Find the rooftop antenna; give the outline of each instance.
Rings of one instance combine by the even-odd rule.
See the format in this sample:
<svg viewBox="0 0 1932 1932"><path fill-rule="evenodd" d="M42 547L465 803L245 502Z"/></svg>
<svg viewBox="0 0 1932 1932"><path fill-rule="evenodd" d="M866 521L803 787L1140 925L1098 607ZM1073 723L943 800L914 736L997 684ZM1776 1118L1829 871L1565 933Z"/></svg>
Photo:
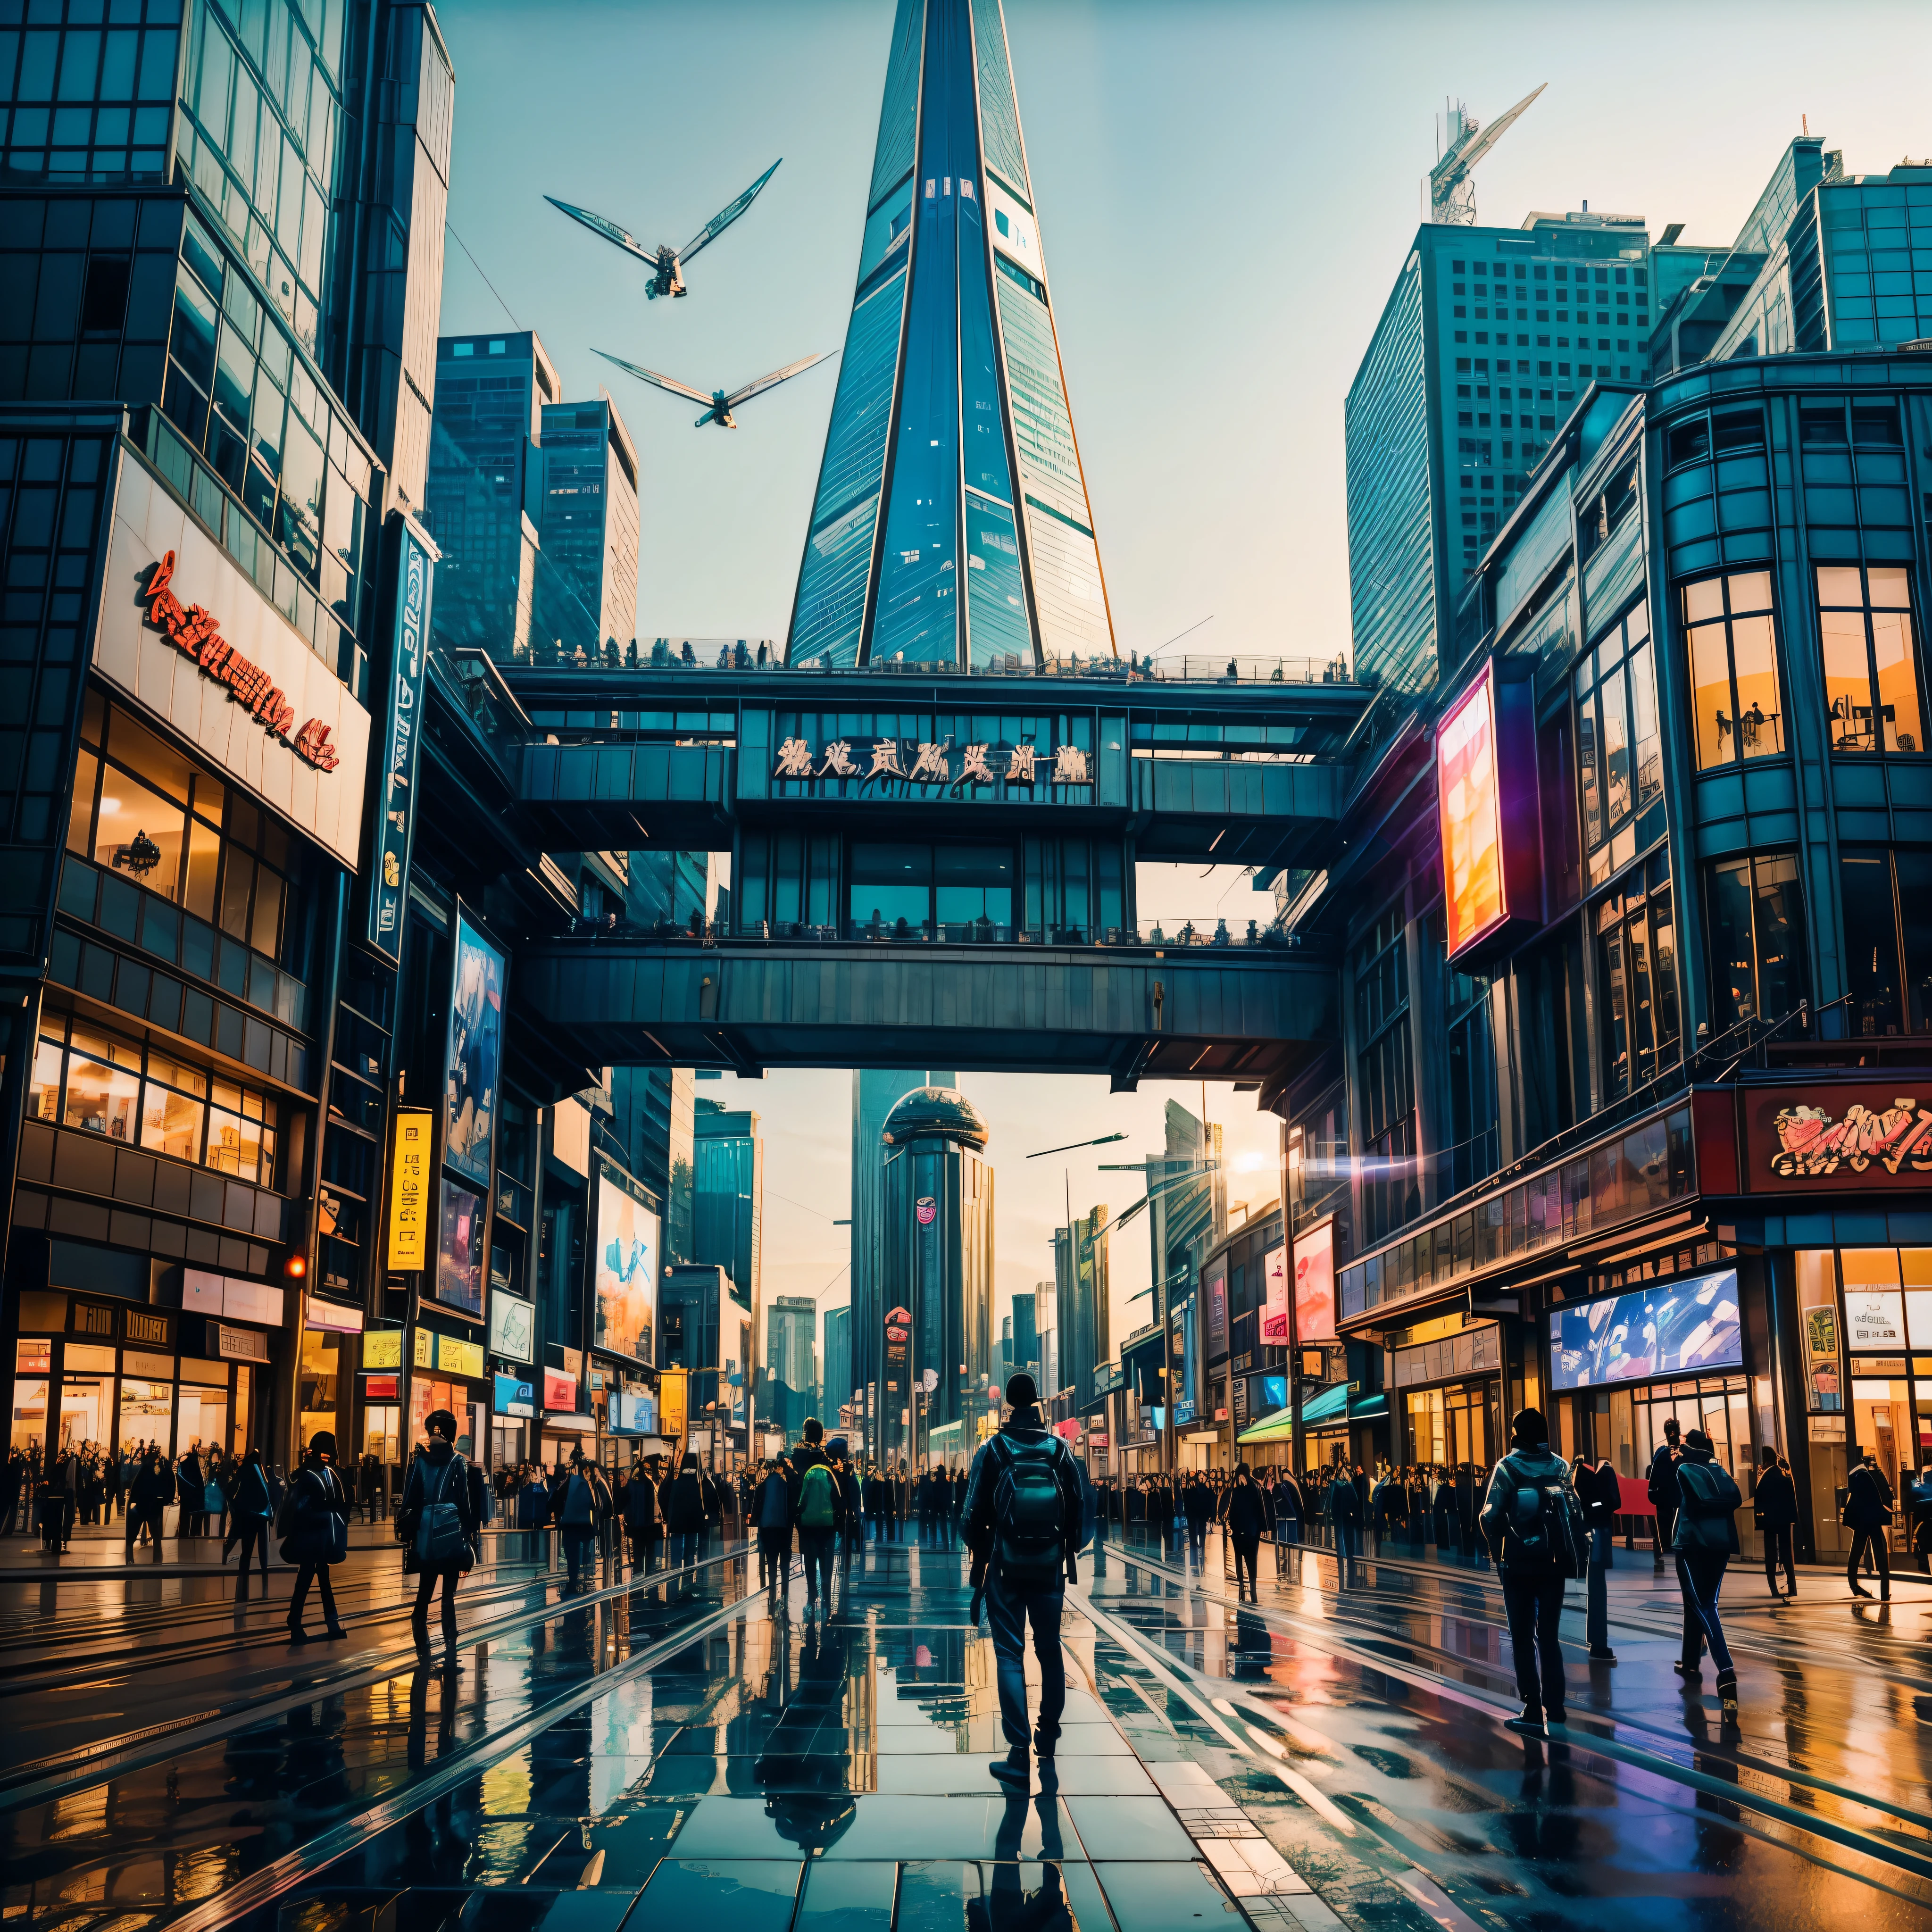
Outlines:
<svg viewBox="0 0 1932 1932"><path fill-rule="evenodd" d="M1486 156L1503 134L1546 88L1545 82L1485 128L1467 112L1466 104L1459 100L1448 110L1447 122L1448 146L1430 175L1431 220L1435 224L1474 226L1476 220L1472 171L1478 162Z"/></svg>

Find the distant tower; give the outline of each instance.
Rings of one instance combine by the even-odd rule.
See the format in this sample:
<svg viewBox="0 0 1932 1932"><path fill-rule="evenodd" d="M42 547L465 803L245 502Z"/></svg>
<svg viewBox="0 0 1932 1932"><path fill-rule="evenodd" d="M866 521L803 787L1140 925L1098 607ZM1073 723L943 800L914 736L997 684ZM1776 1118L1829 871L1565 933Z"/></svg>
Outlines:
<svg viewBox="0 0 1932 1932"><path fill-rule="evenodd" d="M892 1109L883 1132L884 1233L881 1288L887 1314L902 1308L910 1316L903 1361L890 1346L884 1352L874 1412L883 1419L884 1454L922 1462L928 1452L950 1463L962 1460L977 1443L975 1418L987 1412L982 1394L993 1365L994 1173L982 1155L988 1136L986 1120L963 1094L952 1088L925 1087L908 1095ZM929 1380L915 1403L912 1390Z"/></svg>
<svg viewBox="0 0 1932 1932"><path fill-rule="evenodd" d="M999 0L898 0L852 314L800 571L788 650L789 659L983 664L1115 653L1091 513L1071 419Z"/></svg>

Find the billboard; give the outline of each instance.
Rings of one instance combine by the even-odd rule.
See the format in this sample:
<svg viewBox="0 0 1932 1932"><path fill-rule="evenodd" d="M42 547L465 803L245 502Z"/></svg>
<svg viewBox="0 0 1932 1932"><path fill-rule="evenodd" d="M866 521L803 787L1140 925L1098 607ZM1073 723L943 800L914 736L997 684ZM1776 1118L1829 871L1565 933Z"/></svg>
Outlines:
<svg viewBox="0 0 1932 1932"><path fill-rule="evenodd" d="M668 1438L676 1439L684 1433L686 1424L688 1383L686 1372L680 1370L664 1371L660 1378L659 1396L661 1404L660 1432Z"/></svg>
<svg viewBox="0 0 1932 1932"><path fill-rule="evenodd" d="M379 770L368 896L367 942L395 962L400 963L403 908L409 864L420 718L426 673L432 554L420 531L405 516L393 517L384 544L398 549L387 712L382 723L382 758Z"/></svg>
<svg viewBox="0 0 1932 1932"><path fill-rule="evenodd" d="M628 1174L611 1162L600 1160L598 1172L593 1341L596 1348L646 1364L653 1364L661 1223L646 1190Z"/></svg>
<svg viewBox="0 0 1932 1932"><path fill-rule="evenodd" d="M1334 1340L1336 1315L1332 1221L1324 1221L1304 1232L1295 1240L1294 1292L1296 1339L1298 1343Z"/></svg>
<svg viewBox="0 0 1932 1932"><path fill-rule="evenodd" d="M1264 1258L1264 1297L1262 1315L1261 1340L1264 1345L1286 1346L1289 1339L1289 1306L1286 1248L1284 1244L1268 1250Z"/></svg>
<svg viewBox="0 0 1932 1932"><path fill-rule="evenodd" d="M531 1418L534 1412L534 1391L531 1382L498 1371L494 1377L494 1412L499 1415L514 1418Z"/></svg>
<svg viewBox="0 0 1932 1932"><path fill-rule="evenodd" d="M1746 1190L1854 1192L1922 1186L1932 1169L1932 1094L1901 1094L1902 1078L1886 1082L1799 1083L1745 1089L1739 1096L1744 1117L1745 1171L1742 1180Z"/></svg>
<svg viewBox="0 0 1932 1932"><path fill-rule="evenodd" d="M394 1272L418 1271L427 1268L428 1191L433 1134L433 1113L428 1108L398 1108L394 1116L388 1240L387 1268Z"/></svg>
<svg viewBox="0 0 1932 1932"><path fill-rule="evenodd" d="M490 1185L496 1090L502 1045L505 962L503 952L485 938L459 904L457 917L447 1046L445 1162L481 1189Z"/></svg>
<svg viewBox="0 0 1932 1932"><path fill-rule="evenodd" d="M484 1202L479 1195L446 1178L442 1185L442 1211L434 1296L440 1303L480 1320L484 1312L482 1274Z"/></svg>
<svg viewBox="0 0 1932 1932"><path fill-rule="evenodd" d="M1551 1388L1558 1391L1743 1366L1737 1271L1732 1268L1674 1282L1654 1284L1550 1312Z"/></svg>
<svg viewBox="0 0 1932 1932"><path fill-rule="evenodd" d="M1439 832L1444 876L1448 956L1452 960L1484 941L1502 937L1513 921L1540 917L1540 833L1537 820L1533 708L1529 685L1501 683L1492 659L1444 716L1436 733L1436 773Z"/></svg>
<svg viewBox="0 0 1932 1932"><path fill-rule="evenodd" d="M656 1396L645 1392L620 1390L612 1393L610 1404L610 1426L614 1432L653 1436L658 1432L658 1402Z"/></svg>
<svg viewBox="0 0 1932 1932"><path fill-rule="evenodd" d="M578 1381L573 1376L546 1368L542 1375L543 1406L548 1412L570 1414L578 1412Z"/></svg>
<svg viewBox="0 0 1932 1932"><path fill-rule="evenodd" d="M533 1304L498 1289L491 1291L488 1348L492 1354L513 1362L529 1363L534 1360L535 1311Z"/></svg>

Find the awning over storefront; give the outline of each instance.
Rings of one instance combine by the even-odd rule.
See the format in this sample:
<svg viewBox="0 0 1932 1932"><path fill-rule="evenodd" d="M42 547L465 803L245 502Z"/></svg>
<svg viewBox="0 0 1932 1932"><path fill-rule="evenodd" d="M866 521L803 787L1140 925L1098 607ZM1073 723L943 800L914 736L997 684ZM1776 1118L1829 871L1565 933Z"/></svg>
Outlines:
<svg viewBox="0 0 1932 1932"><path fill-rule="evenodd" d="M1292 1412L1282 1408L1252 1425L1237 1437L1238 1444L1243 1445L1288 1439L1293 1433Z"/></svg>
<svg viewBox="0 0 1932 1932"><path fill-rule="evenodd" d="M1301 1420L1304 1429L1339 1428L1359 1420L1372 1420L1388 1414L1387 1396L1379 1394L1350 1397L1346 1385L1336 1384L1303 1403ZM1264 1417L1238 1436L1238 1444L1258 1444L1289 1438L1294 1431L1292 1411L1285 1408Z"/></svg>

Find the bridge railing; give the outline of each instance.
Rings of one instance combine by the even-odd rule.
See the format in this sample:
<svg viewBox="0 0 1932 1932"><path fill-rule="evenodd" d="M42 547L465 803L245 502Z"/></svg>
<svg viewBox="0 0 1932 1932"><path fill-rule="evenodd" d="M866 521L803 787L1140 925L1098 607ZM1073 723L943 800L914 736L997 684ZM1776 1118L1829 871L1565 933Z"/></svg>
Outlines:
<svg viewBox="0 0 1932 1932"><path fill-rule="evenodd" d="M1303 937L1252 921L1232 926L1222 920L1100 927L1076 924L1028 926L995 924L989 920L945 922L869 920L836 924L760 921L749 930L732 930L718 922L694 918L688 922L638 923L609 915L601 921L578 920L539 943L566 942L589 946L661 944L720 947L868 944L894 945L1094 946L1148 950L1287 952L1318 950Z"/></svg>
<svg viewBox="0 0 1932 1932"><path fill-rule="evenodd" d="M875 659L862 666L811 659L794 664L783 661L782 646L773 639L662 638L620 646L613 639L596 648L557 644L520 647L505 662L507 669L611 670L737 670L810 676L888 674L1064 680L1071 677L1115 682L1351 684L1354 680L1345 657L1318 658L1244 655L1117 657L1070 654L1035 661L1010 652L992 662L964 666L950 660Z"/></svg>

